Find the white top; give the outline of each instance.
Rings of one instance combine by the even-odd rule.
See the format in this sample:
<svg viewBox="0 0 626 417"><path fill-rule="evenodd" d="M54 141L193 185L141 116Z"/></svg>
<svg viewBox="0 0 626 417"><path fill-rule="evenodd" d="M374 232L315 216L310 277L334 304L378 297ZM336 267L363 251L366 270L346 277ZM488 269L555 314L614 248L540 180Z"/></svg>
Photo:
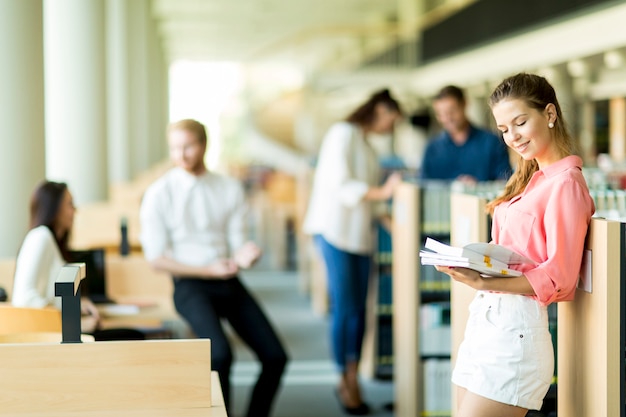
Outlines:
<svg viewBox="0 0 626 417"><path fill-rule="evenodd" d="M378 158L374 150L364 138L362 131L355 126L346 122L340 122L331 126L324 139L320 150L307 212L303 226L304 232L310 234L320 234L329 242L340 249L352 253L369 254L374 250L373 233L373 203L363 199L369 188L378 185L380 180L380 171Z"/></svg>
<svg viewBox="0 0 626 417"><path fill-rule="evenodd" d="M53 305L60 308L61 297L55 297L54 284L61 269L66 263L61 254L52 232L47 226L39 226L30 230L24 240L17 257L13 289L11 300L12 304L19 307L30 307L41 308L46 306Z"/></svg>
<svg viewBox="0 0 626 417"><path fill-rule="evenodd" d="M167 256L183 264L194 266L204 266L220 258L230 257L231 252L239 248L246 242L245 225L245 217L248 209L243 188L238 180L209 172L195 176L179 168L173 168L154 183L147 189L143 198L140 210L141 231L140 238L144 254L147 260L153 260L162 256Z"/></svg>

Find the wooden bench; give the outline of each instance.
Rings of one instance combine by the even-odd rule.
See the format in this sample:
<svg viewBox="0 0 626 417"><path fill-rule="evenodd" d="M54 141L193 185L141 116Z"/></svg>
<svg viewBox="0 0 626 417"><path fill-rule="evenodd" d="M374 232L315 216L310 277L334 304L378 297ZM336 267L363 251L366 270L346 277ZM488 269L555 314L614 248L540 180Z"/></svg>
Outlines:
<svg viewBox="0 0 626 417"><path fill-rule="evenodd" d="M219 383L215 373L211 373L210 340L206 339L191 340L181 340L106 342L67 344L0 344L0 355L3 359L0 364L0 393L0 416L99 417L119 416L132 417L154 416L171 417L226 417L226 413Z"/></svg>

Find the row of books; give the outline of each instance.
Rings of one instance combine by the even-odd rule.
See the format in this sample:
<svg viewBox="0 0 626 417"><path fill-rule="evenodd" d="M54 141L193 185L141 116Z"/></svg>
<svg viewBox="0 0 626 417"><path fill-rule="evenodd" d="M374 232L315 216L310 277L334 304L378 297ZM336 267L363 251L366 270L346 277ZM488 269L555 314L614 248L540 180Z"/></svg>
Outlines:
<svg viewBox="0 0 626 417"><path fill-rule="evenodd" d="M428 359L423 361L423 405L422 416L429 417L445 417L451 415L452 394L451 371L451 363L449 359Z"/></svg>
<svg viewBox="0 0 626 417"><path fill-rule="evenodd" d="M596 208L595 217L601 217L613 220L626 221L626 190L618 189L620 190L600 189L590 189L590 194L594 201Z"/></svg>
<svg viewBox="0 0 626 417"><path fill-rule="evenodd" d="M432 302L420 305L420 351L422 356L447 356L451 354L451 334L450 317L451 315L450 302L446 301L440 302Z"/></svg>
<svg viewBox="0 0 626 417"><path fill-rule="evenodd" d="M387 272L381 272L378 277L378 290L379 288L378 297L378 303L379 309L384 306L391 306L393 301L392 298L393 285L392 280L392 275ZM388 314L388 312L379 311L379 313Z"/></svg>
<svg viewBox="0 0 626 417"><path fill-rule="evenodd" d="M443 182L430 182L423 185L421 192L421 225L422 233L435 234L447 234L450 230L450 184Z"/></svg>
<svg viewBox="0 0 626 417"><path fill-rule="evenodd" d="M378 325L377 350L376 363L378 368L375 373L380 377L385 376L384 374L388 374L393 365L393 349L392 324L390 320L379 320Z"/></svg>
<svg viewBox="0 0 626 417"><path fill-rule="evenodd" d="M421 229L423 234L438 235L450 234L450 196L451 192L458 192L479 195L490 200L496 197L503 188L505 184L501 181L487 182L482 182L471 184L460 182L430 181L424 181L419 183L421 191Z"/></svg>

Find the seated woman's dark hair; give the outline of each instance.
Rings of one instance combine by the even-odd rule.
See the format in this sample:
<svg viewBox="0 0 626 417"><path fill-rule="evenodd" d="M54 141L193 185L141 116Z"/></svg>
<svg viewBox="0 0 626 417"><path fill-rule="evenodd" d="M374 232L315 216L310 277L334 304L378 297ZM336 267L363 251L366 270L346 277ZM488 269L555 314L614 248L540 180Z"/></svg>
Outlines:
<svg viewBox="0 0 626 417"><path fill-rule="evenodd" d="M64 236L58 237L55 233L55 221L65 194L68 189L67 184L60 182L44 181L37 186L32 195L30 203L30 229L35 228L43 225L49 228L55 237L60 250L64 258L67 258L69 230Z"/></svg>

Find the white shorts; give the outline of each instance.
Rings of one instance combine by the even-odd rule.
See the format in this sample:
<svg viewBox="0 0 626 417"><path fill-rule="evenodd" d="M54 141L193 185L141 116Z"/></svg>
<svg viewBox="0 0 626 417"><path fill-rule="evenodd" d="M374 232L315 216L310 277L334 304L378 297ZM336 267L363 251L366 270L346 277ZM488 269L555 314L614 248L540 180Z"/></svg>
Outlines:
<svg viewBox="0 0 626 417"><path fill-rule="evenodd" d="M470 305L470 315L466 328L464 340L460 345L452 378L453 383L473 393L499 402L534 410L539 410L553 378L554 368L554 354L551 335L549 331L547 307L540 305L536 300L522 295L495 293L479 291Z"/></svg>

